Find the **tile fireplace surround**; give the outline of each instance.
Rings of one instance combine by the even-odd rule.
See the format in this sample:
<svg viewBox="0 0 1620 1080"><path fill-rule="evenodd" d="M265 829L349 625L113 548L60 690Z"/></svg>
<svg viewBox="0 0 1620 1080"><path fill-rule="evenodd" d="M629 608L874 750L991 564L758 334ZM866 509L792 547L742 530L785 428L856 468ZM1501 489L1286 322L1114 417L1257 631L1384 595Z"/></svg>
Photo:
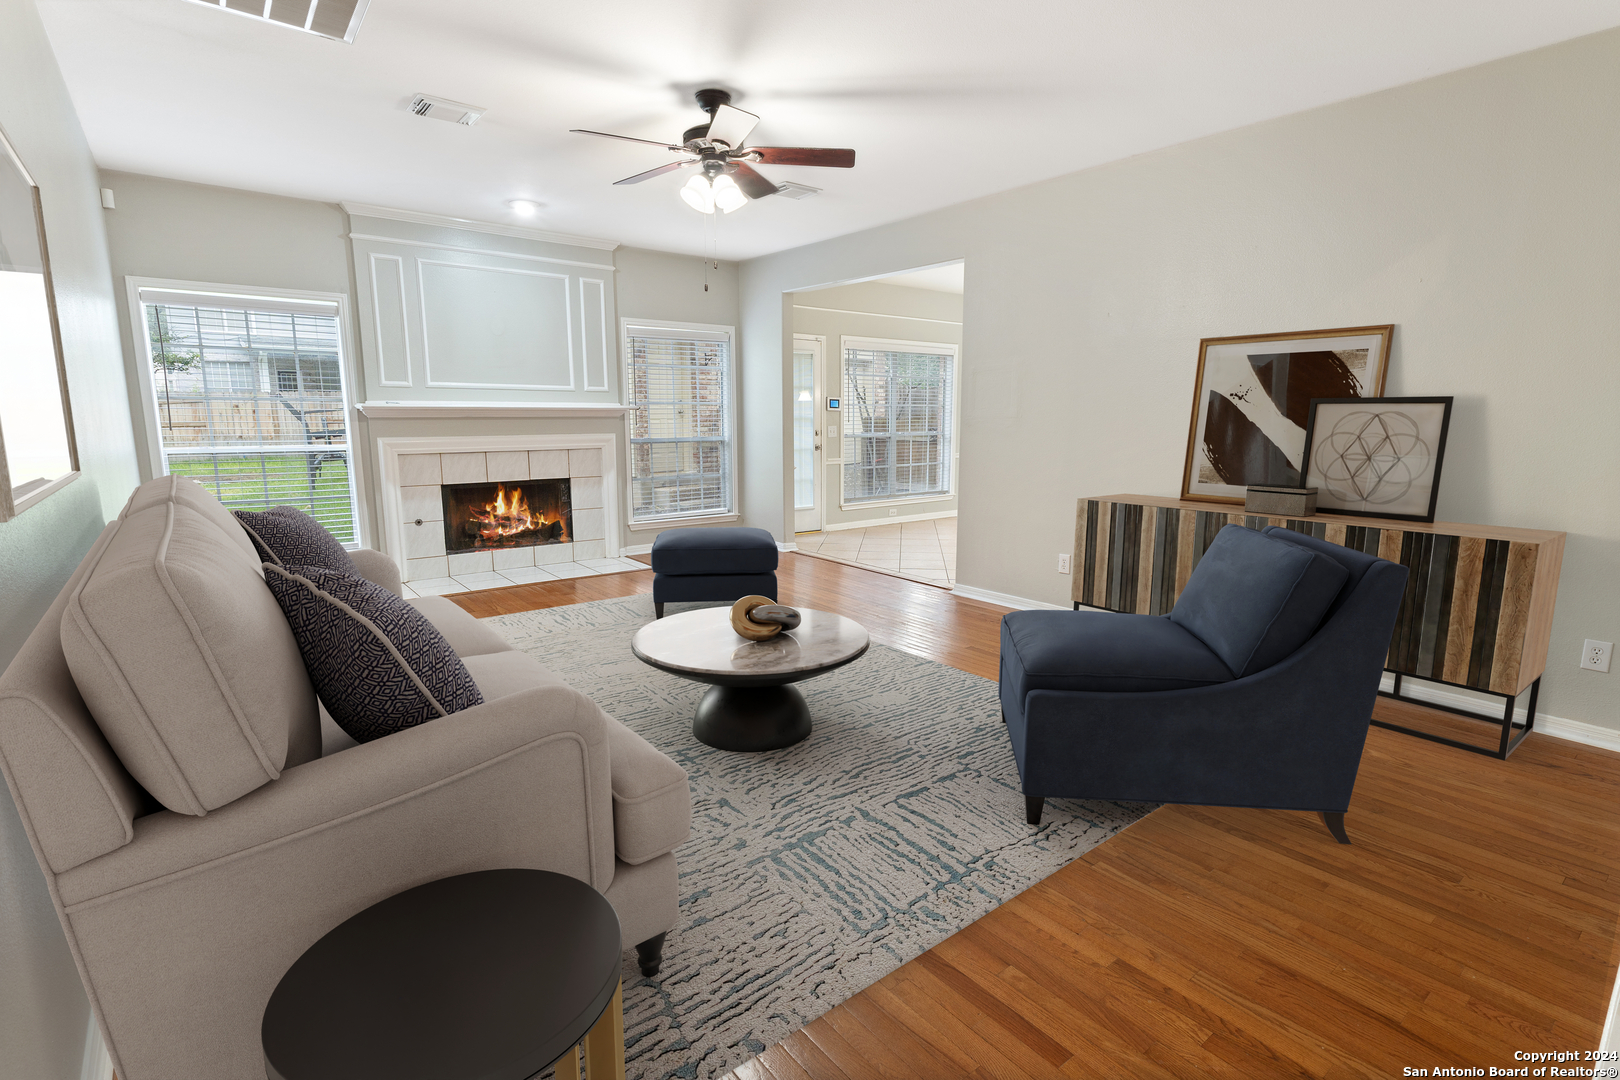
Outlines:
<svg viewBox="0 0 1620 1080"><path fill-rule="evenodd" d="M416 593L444 593L643 568L642 564L619 559L615 438L611 433L602 434L385 438L377 440L382 489L384 550L398 561L408 589ZM573 540L564 543L446 554L441 485L560 478L570 480Z"/></svg>

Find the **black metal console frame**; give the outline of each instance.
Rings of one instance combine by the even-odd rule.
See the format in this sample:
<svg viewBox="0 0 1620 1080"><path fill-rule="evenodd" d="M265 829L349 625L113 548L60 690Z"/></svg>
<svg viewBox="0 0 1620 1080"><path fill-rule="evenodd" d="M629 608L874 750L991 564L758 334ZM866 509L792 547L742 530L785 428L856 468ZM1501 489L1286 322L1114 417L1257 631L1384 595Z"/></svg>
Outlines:
<svg viewBox="0 0 1620 1080"><path fill-rule="evenodd" d="M1379 696L1450 713L1494 725L1500 725L1501 731L1498 748L1494 750L1376 719L1370 720L1373 725L1499 759L1506 760L1533 728L1539 691L1540 676L1530 685L1525 723L1515 723L1513 717L1519 695L1510 695L1492 691L1480 691L1474 688L1394 671L1393 691L1378 690ZM1495 716L1415 698L1401 694L1403 678L1417 678L1421 681L1453 686L1505 698L1504 709L1499 719Z"/></svg>

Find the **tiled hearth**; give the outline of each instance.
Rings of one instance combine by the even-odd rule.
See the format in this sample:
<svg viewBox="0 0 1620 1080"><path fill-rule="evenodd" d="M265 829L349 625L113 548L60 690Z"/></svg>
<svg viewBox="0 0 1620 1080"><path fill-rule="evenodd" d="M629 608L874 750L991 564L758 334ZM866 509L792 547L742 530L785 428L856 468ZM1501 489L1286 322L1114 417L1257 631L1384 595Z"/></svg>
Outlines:
<svg viewBox="0 0 1620 1080"><path fill-rule="evenodd" d="M428 439L384 440L384 483L397 485L397 500L390 513L392 532L408 595L444 594L647 568L643 564L617 557L617 546L608 543L611 528L617 528L609 505L615 476L610 445L553 447L541 449L511 448L513 436L487 440L446 440L455 447L438 452ZM505 482L553 478L569 479L573 534L569 542L476 551L446 553L442 485ZM469 449L480 441L503 446L499 449ZM557 444L568 437L532 440Z"/></svg>

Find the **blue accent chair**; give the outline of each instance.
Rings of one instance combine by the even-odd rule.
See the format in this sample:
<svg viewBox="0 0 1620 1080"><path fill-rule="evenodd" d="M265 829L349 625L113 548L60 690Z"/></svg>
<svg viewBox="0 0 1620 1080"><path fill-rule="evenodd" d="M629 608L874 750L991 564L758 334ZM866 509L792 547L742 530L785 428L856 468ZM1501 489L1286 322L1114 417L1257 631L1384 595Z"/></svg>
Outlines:
<svg viewBox="0 0 1620 1080"><path fill-rule="evenodd" d="M1339 843L1350 843L1343 827L1406 578L1404 566L1275 526L1259 532L1231 524L1217 534L1168 616L1085 611L1018 611L1003 617L999 692L1031 825L1038 825L1046 797L1119 800L1317 811Z"/></svg>
<svg viewBox="0 0 1620 1080"><path fill-rule="evenodd" d="M665 602L735 601L749 595L762 595L777 600L776 570L779 554L774 538L764 529L743 527L673 529L659 533L651 548L655 616L662 619Z"/></svg>

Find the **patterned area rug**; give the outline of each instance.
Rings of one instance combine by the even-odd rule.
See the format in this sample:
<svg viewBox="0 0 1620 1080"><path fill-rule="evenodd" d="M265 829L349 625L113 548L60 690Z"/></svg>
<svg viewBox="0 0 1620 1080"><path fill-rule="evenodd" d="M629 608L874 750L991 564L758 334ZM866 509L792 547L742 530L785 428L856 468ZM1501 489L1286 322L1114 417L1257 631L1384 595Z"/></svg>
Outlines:
<svg viewBox="0 0 1620 1080"><path fill-rule="evenodd" d="M623 972L627 1067L630 1078L713 1078L766 1048L1110 837L1153 808L1143 804L1050 800L1041 829L1029 829L993 682L879 645L842 669L801 684L815 722L812 737L795 747L761 754L728 753L694 741L691 717L706 687L651 668L632 657L629 639L653 614L646 595L490 618L487 622L681 764L691 776L694 805L693 835L676 853L681 881L681 923L669 936L661 976L645 980L629 955Z"/></svg>

